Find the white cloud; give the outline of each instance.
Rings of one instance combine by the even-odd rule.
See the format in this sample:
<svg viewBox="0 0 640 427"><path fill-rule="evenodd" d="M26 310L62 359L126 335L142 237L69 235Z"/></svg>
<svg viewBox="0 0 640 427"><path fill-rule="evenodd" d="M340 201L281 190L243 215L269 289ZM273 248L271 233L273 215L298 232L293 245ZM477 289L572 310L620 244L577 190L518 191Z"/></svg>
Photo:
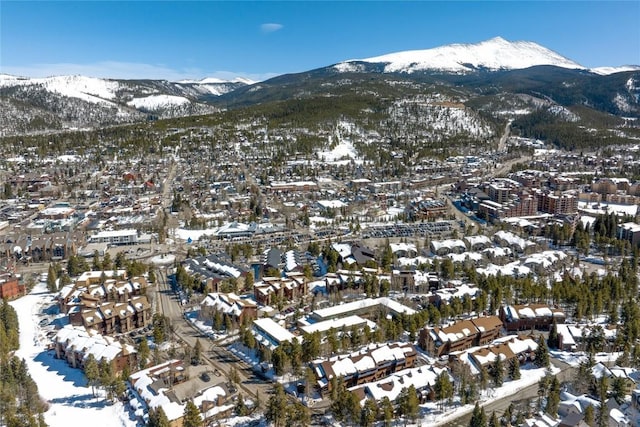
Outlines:
<svg viewBox="0 0 640 427"><path fill-rule="evenodd" d="M270 33L278 31L282 29L283 25L282 24L274 23L265 23L260 26L261 31L264 33Z"/></svg>
<svg viewBox="0 0 640 427"><path fill-rule="evenodd" d="M223 70L209 71L198 68L192 68L176 69L163 65L110 61L103 61L94 63L83 64L65 63L35 64L24 66L0 66L0 73L4 73L18 76L31 77L44 77L64 75L82 75L92 77L120 79L162 79L171 81L188 80L198 80L208 77L230 80L237 77L241 77L258 82L274 77L277 73L258 73L236 72Z"/></svg>

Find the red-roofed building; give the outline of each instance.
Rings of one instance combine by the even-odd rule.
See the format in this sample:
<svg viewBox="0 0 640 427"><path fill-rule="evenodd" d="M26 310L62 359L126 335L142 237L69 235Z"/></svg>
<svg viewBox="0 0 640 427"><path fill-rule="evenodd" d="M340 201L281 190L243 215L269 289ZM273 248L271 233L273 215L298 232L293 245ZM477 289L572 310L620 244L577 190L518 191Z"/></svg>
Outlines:
<svg viewBox="0 0 640 427"><path fill-rule="evenodd" d="M16 277L10 274L7 274L0 276L0 299L13 299L21 296L26 294L26 288L24 284L21 284L19 278Z"/></svg>

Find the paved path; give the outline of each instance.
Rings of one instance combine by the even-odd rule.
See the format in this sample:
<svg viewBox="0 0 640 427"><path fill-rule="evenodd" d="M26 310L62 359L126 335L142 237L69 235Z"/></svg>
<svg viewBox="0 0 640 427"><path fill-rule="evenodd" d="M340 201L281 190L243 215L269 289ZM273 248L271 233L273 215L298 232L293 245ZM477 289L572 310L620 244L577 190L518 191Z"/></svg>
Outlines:
<svg viewBox="0 0 640 427"><path fill-rule="evenodd" d="M174 334L178 341L194 348L198 339L203 347L203 359L227 379L233 366L236 370L241 381L238 385L245 395L253 397L259 392L264 403L272 387L272 383L261 378L254 373L251 366L225 348L214 343L205 335L185 319L180 305L172 292L164 271L161 268L157 276L156 295L159 311L170 319Z"/></svg>

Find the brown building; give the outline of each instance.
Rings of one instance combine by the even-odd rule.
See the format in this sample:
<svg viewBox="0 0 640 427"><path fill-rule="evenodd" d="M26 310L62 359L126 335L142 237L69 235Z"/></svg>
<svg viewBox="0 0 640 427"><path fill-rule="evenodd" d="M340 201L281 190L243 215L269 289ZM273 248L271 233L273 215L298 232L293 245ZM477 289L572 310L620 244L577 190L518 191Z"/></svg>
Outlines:
<svg viewBox="0 0 640 427"><path fill-rule="evenodd" d="M151 323L151 307L145 294L148 283L142 276L132 278L128 281L120 281L113 279L107 279L101 284L76 285L67 286L60 292L59 303L61 312L68 314L69 322L73 325L81 325L88 329L92 329L104 335L129 332L135 329L146 327ZM89 283L92 281L88 280L81 283Z"/></svg>
<svg viewBox="0 0 640 427"><path fill-rule="evenodd" d="M475 346L488 344L499 336L502 328L502 322L497 316L488 316L467 320L462 320L443 328L437 327L428 327L420 331L419 344L421 347L434 356L438 356L446 355L452 352L464 350Z"/></svg>
<svg viewBox="0 0 640 427"><path fill-rule="evenodd" d="M24 284L20 283L20 279L10 274L4 274L0 276L0 299L13 299L22 296L26 294L26 287Z"/></svg>
<svg viewBox="0 0 640 427"><path fill-rule="evenodd" d="M536 350L538 346L534 336L513 336L504 337L489 344L478 348L474 348L466 352L458 352L450 354L449 359L450 366L460 365L472 361L476 368L484 367L491 371L496 358L500 357L505 366L512 361L517 358L520 364L522 365L534 359Z"/></svg>
<svg viewBox="0 0 640 427"><path fill-rule="evenodd" d="M257 304L251 300L244 298L232 293L222 294L224 293L209 293L200 304L200 309L199 318L202 320L211 320L217 312L228 315L238 324L242 324L245 319L250 319L252 320L257 318Z"/></svg>
<svg viewBox="0 0 640 427"><path fill-rule="evenodd" d="M151 322L152 318L151 313L151 307L145 295L133 296L130 301L126 303L102 302L94 305L84 304L69 311L69 320L70 324L78 326L83 326L87 329L95 331L103 335L110 335L118 333L126 333L130 331L148 326Z"/></svg>
<svg viewBox="0 0 640 427"><path fill-rule="evenodd" d="M295 275L287 278L277 277L264 277L262 282L254 284L254 297L257 303L264 306L274 304L279 301L285 304L294 302L305 296L308 290L306 279L303 275Z"/></svg>
<svg viewBox="0 0 640 427"><path fill-rule="evenodd" d="M72 367L83 369L85 361L89 355L93 355L97 362L103 361L111 363L115 375L121 373L126 365L130 370L137 366L137 353L134 347L130 345L122 343L110 337L103 336L93 331L89 331L81 327L71 325L67 325L58 331L54 338L54 347L56 358L63 359Z"/></svg>
<svg viewBox="0 0 640 427"><path fill-rule="evenodd" d="M564 323L566 317L563 311L544 304L528 304L525 305L502 306L499 311L499 315L507 331L517 331L537 329L548 330L554 319L556 323Z"/></svg>
<svg viewBox="0 0 640 427"><path fill-rule="evenodd" d="M578 200L576 196L568 194L556 194L546 192L538 194L538 206L540 211L552 214L572 214L577 212Z"/></svg>
<svg viewBox="0 0 640 427"><path fill-rule="evenodd" d="M417 352L411 343L390 343L392 344L374 345L370 346L360 351L346 355L333 357L325 361L313 363L312 368L317 380L317 388L322 392L327 392L331 390L331 379L339 377L343 378L346 386L350 387L378 380L388 376L403 369L413 367L417 358Z"/></svg>

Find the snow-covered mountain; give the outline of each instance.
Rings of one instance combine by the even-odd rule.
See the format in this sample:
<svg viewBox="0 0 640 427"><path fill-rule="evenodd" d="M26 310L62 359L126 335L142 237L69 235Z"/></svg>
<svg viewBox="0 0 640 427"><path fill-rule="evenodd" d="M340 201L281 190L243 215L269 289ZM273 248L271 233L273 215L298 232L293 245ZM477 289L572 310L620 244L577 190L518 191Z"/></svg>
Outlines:
<svg viewBox="0 0 640 427"><path fill-rule="evenodd" d="M0 73L0 132L5 135L33 131L43 131L56 129L92 127L133 122L152 117L164 118L211 113L218 109L208 102L221 95L254 82L240 78L229 81L210 78L198 81L171 82L164 80L123 80L96 78L76 75L41 78L24 78Z"/></svg>
<svg viewBox="0 0 640 427"><path fill-rule="evenodd" d="M608 75L622 72L635 71L640 71L640 65L622 65L624 66L612 67L603 67L591 68L590 71L597 74L602 75Z"/></svg>
<svg viewBox="0 0 640 427"><path fill-rule="evenodd" d="M455 44L429 49L398 52L370 58L345 61L334 66L339 71L359 71L359 67L362 63L379 64L384 64L384 72L390 73L395 72L408 73L430 70L453 73L466 73L478 70L505 70L522 69L540 65L551 65L564 68L575 69L586 69L583 66L553 51L533 42L523 41L510 42L500 37L474 44Z"/></svg>
<svg viewBox="0 0 640 427"><path fill-rule="evenodd" d="M214 78L208 78L198 81L187 80L176 82L170 82L163 80L120 80L96 78L76 75L70 76L59 76L43 78L23 78L0 73L0 89L21 86L38 86L45 90L68 97L81 99L93 103L124 102L130 105L129 100L141 96L160 95L170 93L175 96L181 96L197 100L198 96L203 94L219 96L241 86L253 84L253 82L247 79L239 78L228 81Z"/></svg>

